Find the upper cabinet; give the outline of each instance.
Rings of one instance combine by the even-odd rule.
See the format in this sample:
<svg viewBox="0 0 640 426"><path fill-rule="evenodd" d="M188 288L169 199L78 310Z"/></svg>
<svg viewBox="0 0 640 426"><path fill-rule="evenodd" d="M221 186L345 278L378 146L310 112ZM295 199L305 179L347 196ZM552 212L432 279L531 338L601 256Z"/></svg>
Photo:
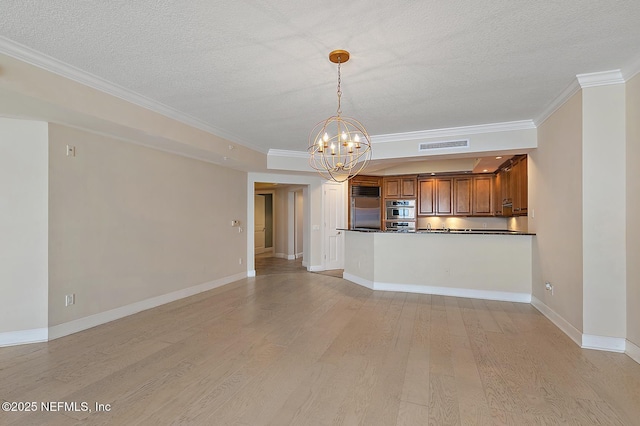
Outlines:
<svg viewBox="0 0 640 426"><path fill-rule="evenodd" d="M417 176L395 176L393 177L385 177L383 180L384 194L384 198L395 199L415 199L417 196Z"/></svg>
<svg viewBox="0 0 640 426"><path fill-rule="evenodd" d="M473 178L470 176L466 177L454 178L454 215L468 216L472 214L472 200Z"/></svg>
<svg viewBox="0 0 640 426"><path fill-rule="evenodd" d="M424 216L449 215L453 215L453 178L420 178L418 181L418 215Z"/></svg>
<svg viewBox="0 0 640 426"><path fill-rule="evenodd" d="M515 157L503 165L496 174L494 182L494 191L497 199L494 203L495 214L499 216L526 216L528 211L528 167L527 163L528 159L527 155L523 155Z"/></svg>
<svg viewBox="0 0 640 426"><path fill-rule="evenodd" d="M375 186L380 187L381 185L382 178L377 176L358 175L349 180L349 186Z"/></svg>
<svg viewBox="0 0 640 426"><path fill-rule="evenodd" d="M467 175L440 177L426 177L418 179L418 216L493 216L494 202L493 185L494 175Z"/></svg>
<svg viewBox="0 0 640 426"><path fill-rule="evenodd" d="M472 205L472 215L477 216L489 216L493 215L493 207L494 203L493 200L494 196L493 191L493 183L494 177L490 175L473 176L473 187L472 192L473 196Z"/></svg>

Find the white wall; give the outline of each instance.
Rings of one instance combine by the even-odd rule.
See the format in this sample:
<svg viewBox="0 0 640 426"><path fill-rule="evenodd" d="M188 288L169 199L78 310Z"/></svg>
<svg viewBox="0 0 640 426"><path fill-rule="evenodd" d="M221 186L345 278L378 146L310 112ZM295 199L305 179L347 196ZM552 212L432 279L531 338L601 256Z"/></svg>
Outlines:
<svg viewBox="0 0 640 426"><path fill-rule="evenodd" d="M583 269L582 256L583 252L582 193L582 92L578 92L542 123L538 129L538 148L530 153L528 166L529 192L529 231L537 234L533 243L533 270L532 295L569 323L575 330L582 331L583 323L582 299ZM544 284L548 281L554 286L554 294L545 290Z"/></svg>
<svg viewBox="0 0 640 426"><path fill-rule="evenodd" d="M43 340L47 340L48 242L48 123L0 118L0 292L0 344ZM17 335L12 332L22 332Z"/></svg>
<svg viewBox="0 0 640 426"><path fill-rule="evenodd" d="M626 334L626 257L625 231L626 221L625 196L626 170L625 149L625 84L617 84L583 88L583 144L582 148L583 186L583 293L584 297L583 310L584 325L583 332L587 335L624 338Z"/></svg>
<svg viewBox="0 0 640 426"><path fill-rule="evenodd" d="M640 348L640 222L637 217L640 210L640 150L640 73L626 83L626 128L627 132L626 151L626 242L627 320L627 340Z"/></svg>
<svg viewBox="0 0 640 426"><path fill-rule="evenodd" d="M94 315L149 299L205 285L228 282L246 276L246 237L230 224L235 219L247 224L247 182L246 173L124 142L111 138L59 125L49 126L50 148L49 174L50 218L49 325L53 326ZM76 305L64 307L64 294L76 293ZM76 157L67 157L64 150L67 144L76 145Z"/></svg>

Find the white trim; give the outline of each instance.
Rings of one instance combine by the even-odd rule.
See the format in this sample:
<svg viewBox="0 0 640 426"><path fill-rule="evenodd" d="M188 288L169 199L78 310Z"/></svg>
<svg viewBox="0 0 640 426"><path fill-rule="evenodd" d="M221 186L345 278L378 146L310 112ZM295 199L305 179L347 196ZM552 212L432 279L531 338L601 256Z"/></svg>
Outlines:
<svg viewBox="0 0 640 426"><path fill-rule="evenodd" d="M17 345L33 343L44 342L48 341L49 333L47 328L40 328L36 329L33 329L0 333L0 347Z"/></svg>
<svg viewBox="0 0 640 426"><path fill-rule="evenodd" d="M343 272L343 279L344 279L367 288L374 290L374 282L355 275L345 272Z"/></svg>
<svg viewBox="0 0 640 426"><path fill-rule="evenodd" d="M92 88L116 97L180 122L234 142L265 154L264 148L253 145L246 141L242 141L237 135L212 126L204 121L184 113L173 108L111 82L71 65L4 37L0 35L0 53L1 53Z"/></svg>
<svg viewBox="0 0 640 426"><path fill-rule="evenodd" d="M640 364L640 347L639 347L630 341L626 339L626 343L625 354L626 354L635 361Z"/></svg>
<svg viewBox="0 0 640 426"><path fill-rule="evenodd" d="M304 254L302 253L296 253L294 257L295 259L302 258Z"/></svg>
<svg viewBox="0 0 640 426"><path fill-rule="evenodd" d="M543 111L538 117L535 121L536 126L539 126L545 121L556 111L581 89L580 85L577 80L578 79L573 79L569 86L562 91Z"/></svg>
<svg viewBox="0 0 640 426"><path fill-rule="evenodd" d="M293 255L288 255L284 253L276 253L272 256L274 257L281 258L288 260L295 260L296 257Z"/></svg>
<svg viewBox="0 0 640 426"><path fill-rule="evenodd" d="M317 272L324 271L327 269L322 265L312 265L307 267L307 270L311 272Z"/></svg>
<svg viewBox="0 0 640 426"><path fill-rule="evenodd" d="M54 326L49 328L49 340L58 338L91 328L115 320L149 309L222 286L242 279L246 277L247 273L241 273L194 286L116 308Z"/></svg>
<svg viewBox="0 0 640 426"><path fill-rule="evenodd" d="M247 277L251 278L256 276L256 270L254 269L255 270L251 270L247 271Z"/></svg>
<svg viewBox="0 0 640 426"><path fill-rule="evenodd" d="M349 273L343 273L343 278L350 281L376 291L383 291L439 295L466 298L505 301L523 303L531 303L531 295L527 293L506 292L487 290L478 290L461 288L441 287L421 285L386 283L377 282L368 280Z"/></svg>
<svg viewBox="0 0 640 426"><path fill-rule="evenodd" d="M370 136L373 144L403 141L407 141L420 140L432 138L444 138L464 135L489 133L531 129L537 128L532 120L521 120L516 121L456 127L409 132L391 134L375 135Z"/></svg>
<svg viewBox="0 0 640 426"><path fill-rule="evenodd" d="M531 296L531 304L555 325L577 344L577 345L582 346L582 333L566 320L541 301L534 296Z"/></svg>
<svg viewBox="0 0 640 426"><path fill-rule="evenodd" d="M297 158L308 158L309 156L308 152L304 151L289 150L273 149L269 149L267 155L272 156L290 158L292 157Z"/></svg>
<svg viewBox="0 0 640 426"><path fill-rule="evenodd" d="M582 334L582 343L581 347L585 349L590 349L613 352L624 353L626 344L625 338L620 338L604 336Z"/></svg>
<svg viewBox="0 0 640 426"><path fill-rule="evenodd" d="M620 69L615 69L617 70L612 70L599 72L580 74L576 75L578 82L582 88L595 87L600 86L620 84L624 84L625 82Z"/></svg>

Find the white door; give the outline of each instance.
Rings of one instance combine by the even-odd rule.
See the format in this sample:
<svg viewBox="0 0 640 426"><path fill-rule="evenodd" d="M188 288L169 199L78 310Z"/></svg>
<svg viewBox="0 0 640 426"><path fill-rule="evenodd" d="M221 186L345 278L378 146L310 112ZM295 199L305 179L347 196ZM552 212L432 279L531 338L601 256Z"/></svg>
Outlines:
<svg viewBox="0 0 640 426"><path fill-rule="evenodd" d="M326 270L337 269L342 269L344 266L344 232L337 229L345 227L346 220L346 215L344 199L344 190L345 184L324 183L323 187L324 225L324 265Z"/></svg>
<svg viewBox="0 0 640 426"><path fill-rule="evenodd" d="M254 228L255 234L254 238L255 246L255 254L265 253L265 232L266 228L265 211L265 197L260 195L255 195L254 200Z"/></svg>

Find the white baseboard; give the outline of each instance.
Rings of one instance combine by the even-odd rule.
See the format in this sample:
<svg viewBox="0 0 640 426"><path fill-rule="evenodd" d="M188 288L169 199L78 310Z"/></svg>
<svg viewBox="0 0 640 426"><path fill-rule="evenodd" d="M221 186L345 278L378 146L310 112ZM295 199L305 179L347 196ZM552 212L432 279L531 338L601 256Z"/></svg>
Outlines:
<svg viewBox="0 0 640 426"><path fill-rule="evenodd" d="M33 329L0 333L0 347L17 345L33 343L44 342L48 341L49 332L47 328L40 328L36 329Z"/></svg>
<svg viewBox="0 0 640 426"><path fill-rule="evenodd" d="M374 282L355 275L353 275L349 273L343 272L343 279L347 280L359 285L363 286L372 290L374 290Z"/></svg>
<svg viewBox="0 0 640 426"><path fill-rule="evenodd" d="M321 265L312 265L307 267L307 270L311 272L316 272L323 271L327 270Z"/></svg>
<svg viewBox="0 0 640 426"><path fill-rule="evenodd" d="M631 358L635 361L640 364L640 347L639 347L630 341L626 339L626 344L625 353Z"/></svg>
<svg viewBox="0 0 640 426"><path fill-rule="evenodd" d="M620 338L604 336L582 334L582 343L581 347L585 349L590 349L614 352L623 353L625 352L626 340L625 338Z"/></svg>
<svg viewBox="0 0 640 426"><path fill-rule="evenodd" d="M343 273L343 278L350 281L373 290L382 291L413 293L438 295L489 300L508 301L522 303L531 303L531 295L527 293L506 292L487 290L479 290L460 288L441 287L421 285L374 282L348 273Z"/></svg>
<svg viewBox="0 0 640 426"><path fill-rule="evenodd" d="M284 253L276 253L275 252L274 257L281 258L289 260L295 260L297 256L293 255L288 255Z"/></svg>
<svg viewBox="0 0 640 426"><path fill-rule="evenodd" d="M532 296L531 304L578 345L582 347L582 332L580 331L545 304L534 296Z"/></svg>
<svg viewBox="0 0 640 426"><path fill-rule="evenodd" d="M256 270L254 269L255 270L251 270L247 271L247 277L252 278L250 277L255 277L256 275Z"/></svg>
<svg viewBox="0 0 640 426"><path fill-rule="evenodd" d="M58 338L81 331L112 321L149 309L184 298L228 284L245 278L249 274L244 273L237 274L187 288L120 307L50 327L48 335L49 340Z"/></svg>
<svg viewBox="0 0 640 426"><path fill-rule="evenodd" d="M303 257L303 253L299 253L295 254L295 259L298 259Z"/></svg>
<svg viewBox="0 0 640 426"><path fill-rule="evenodd" d="M545 304L537 298L532 297L531 304L583 349L589 349L613 352L621 353L625 353L625 348L628 348L630 342L626 341L622 338L584 334ZM637 355L640 360L640 348Z"/></svg>

